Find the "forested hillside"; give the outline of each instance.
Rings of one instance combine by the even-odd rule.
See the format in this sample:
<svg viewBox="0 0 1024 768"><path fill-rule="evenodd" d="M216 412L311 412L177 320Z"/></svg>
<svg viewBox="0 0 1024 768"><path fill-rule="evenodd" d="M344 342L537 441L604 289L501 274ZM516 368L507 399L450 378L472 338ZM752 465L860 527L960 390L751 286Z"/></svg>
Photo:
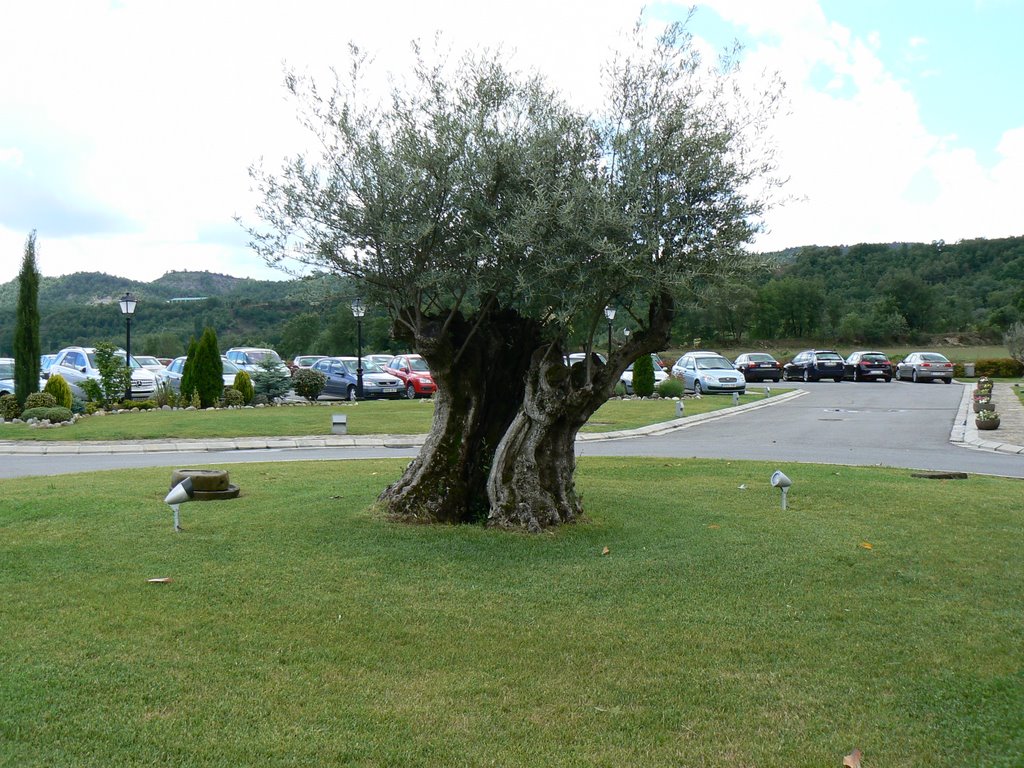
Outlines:
<svg viewBox="0 0 1024 768"><path fill-rule="evenodd" d="M336 354L356 354L356 324L349 307L354 291L346 281L326 275L291 281L261 281L203 272L171 272L152 282L141 283L100 273L79 273L55 278L45 277L39 282L40 338L44 352L54 352L67 345L94 345L102 340L124 346L126 326L117 301L128 290L138 298L138 308L132 322L132 350L136 353L173 357L185 353L190 337L199 337L206 326L214 327L222 350L238 345L270 346L288 355L320 351ZM17 294L17 280L0 285L0 356L11 355ZM381 313L370 307L363 325L365 351L390 351L395 347L387 335L388 323Z"/></svg>
<svg viewBox="0 0 1024 768"><path fill-rule="evenodd" d="M688 304L682 302L673 337L682 347L698 336L706 343L733 343L756 339L809 338L851 342L910 341L941 333L967 333L998 342L1007 326L1024 317L1024 237L944 243L861 244L852 246L794 248L765 257L767 264L743 282L709 286ZM171 357L184 353L191 335L198 337L207 325L214 327L222 350L235 345L271 346L288 356L304 353L356 354L356 325L349 307L356 290L343 279L326 275L287 281L258 281L205 272L171 272L147 284L99 273L82 273L41 280L39 297L42 349L53 352L69 344L93 345L104 340L124 345L125 323L116 301L127 290L138 296L139 304L133 327L133 351ZM371 306L363 325L364 351L396 351L403 346L389 338L387 317ZM0 356L11 354L17 281L0 285ZM200 301L171 301L203 297Z"/></svg>
<svg viewBox="0 0 1024 768"><path fill-rule="evenodd" d="M740 341L746 338L825 338L847 341L885 341L923 338L930 334L967 332L996 341L1010 324L1024 317L1024 237L1013 238L929 243L866 244L836 247L808 246L769 256L769 266L744 283L709 287L692 306L686 308L677 325L682 340L695 335L709 340Z"/></svg>

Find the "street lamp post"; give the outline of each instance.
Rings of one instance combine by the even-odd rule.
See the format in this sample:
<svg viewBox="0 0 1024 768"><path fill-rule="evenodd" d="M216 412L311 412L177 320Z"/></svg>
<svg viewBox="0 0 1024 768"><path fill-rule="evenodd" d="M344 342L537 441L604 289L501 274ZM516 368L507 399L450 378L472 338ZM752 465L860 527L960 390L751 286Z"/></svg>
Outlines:
<svg viewBox="0 0 1024 768"><path fill-rule="evenodd" d="M362 319L365 314L365 305L362 299L358 297L352 301L351 308L354 316L357 320L357 396L361 399L363 396L363 378L362 355L362 340L361 329Z"/></svg>
<svg viewBox="0 0 1024 768"><path fill-rule="evenodd" d="M612 322L616 314L616 310L613 306L609 305L605 307L604 312L608 322L608 358L610 359L612 352Z"/></svg>
<svg viewBox="0 0 1024 768"><path fill-rule="evenodd" d="M126 292L121 298L119 302L121 313L125 316L126 322L126 364L129 374L127 379L126 400L130 401L132 398L132 380L130 336L131 321L136 309L137 301L135 297L130 293Z"/></svg>

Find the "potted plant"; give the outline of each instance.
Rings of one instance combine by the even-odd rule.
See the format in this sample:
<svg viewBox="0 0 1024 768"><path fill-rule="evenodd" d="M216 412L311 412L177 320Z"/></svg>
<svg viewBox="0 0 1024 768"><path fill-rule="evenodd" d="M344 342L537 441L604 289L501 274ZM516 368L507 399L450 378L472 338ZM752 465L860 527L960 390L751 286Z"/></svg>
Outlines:
<svg viewBox="0 0 1024 768"><path fill-rule="evenodd" d="M990 396L986 395L982 395L975 393L973 400L973 409L975 413L979 413L983 411L995 411L995 406Z"/></svg>
<svg viewBox="0 0 1024 768"><path fill-rule="evenodd" d="M986 377L980 377L976 385L976 393L984 393L991 394L994 386L990 378Z"/></svg>
<svg viewBox="0 0 1024 768"><path fill-rule="evenodd" d="M993 430L998 428L1000 423L1000 419L997 413L993 410L983 410L978 412L975 419L976 425L979 430Z"/></svg>

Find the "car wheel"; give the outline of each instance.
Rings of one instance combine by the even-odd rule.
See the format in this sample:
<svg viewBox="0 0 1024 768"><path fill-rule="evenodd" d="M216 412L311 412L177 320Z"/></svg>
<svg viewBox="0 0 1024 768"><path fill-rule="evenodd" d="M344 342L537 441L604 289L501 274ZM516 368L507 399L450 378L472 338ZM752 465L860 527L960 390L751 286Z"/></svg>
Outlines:
<svg viewBox="0 0 1024 768"><path fill-rule="evenodd" d="M775 383L779 383L780 382L780 378L778 377L776 377L771 380Z"/></svg>
<svg viewBox="0 0 1024 768"><path fill-rule="evenodd" d="M902 378L901 373L899 368L897 368L895 372L895 379L898 381L902 381Z"/></svg>
<svg viewBox="0 0 1024 768"><path fill-rule="evenodd" d="M951 379L949 378L942 378L944 379L940 379L946 384L950 384L951 383Z"/></svg>
<svg viewBox="0 0 1024 768"><path fill-rule="evenodd" d="M412 384L408 384L405 393L407 399L412 400L416 398L416 392L414 387Z"/></svg>
<svg viewBox="0 0 1024 768"><path fill-rule="evenodd" d="M834 377L834 381L837 383L841 383L843 381L843 377L839 376L841 377Z"/></svg>
<svg viewBox="0 0 1024 768"><path fill-rule="evenodd" d="M891 382L891 376L887 376L883 378L886 384L887 383Z"/></svg>
<svg viewBox="0 0 1024 768"><path fill-rule="evenodd" d="M357 395L356 386L350 385L347 389L346 394L346 398L350 401L357 401Z"/></svg>
<svg viewBox="0 0 1024 768"><path fill-rule="evenodd" d="M918 381L918 375L916 369L912 370L912 375L911 379L913 383L917 383Z"/></svg>
<svg viewBox="0 0 1024 768"><path fill-rule="evenodd" d="M702 395L702 388L699 380L694 380L694 388L693 390L695 395Z"/></svg>

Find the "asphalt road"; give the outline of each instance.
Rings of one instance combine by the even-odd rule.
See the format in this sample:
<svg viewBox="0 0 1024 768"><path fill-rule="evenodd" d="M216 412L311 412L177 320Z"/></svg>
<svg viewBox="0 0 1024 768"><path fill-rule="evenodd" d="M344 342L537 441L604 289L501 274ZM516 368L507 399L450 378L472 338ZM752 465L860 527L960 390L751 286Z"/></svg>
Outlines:
<svg viewBox="0 0 1024 768"><path fill-rule="evenodd" d="M690 457L886 466L1024 477L1024 456L1000 454L953 445L948 441L964 390L961 385L834 381L800 384L809 394L779 405L643 440L621 440L582 445L581 455Z"/></svg>
<svg viewBox="0 0 1024 768"><path fill-rule="evenodd" d="M800 384L809 394L775 406L701 423L662 436L577 443L580 456L647 456L671 458L697 457L886 466L1024 477L1024 457L969 449L950 444L949 437L963 391L961 385L892 383L827 382ZM129 467L220 465L250 462L296 460L332 460L416 456L415 448L331 448L180 453L55 455L0 455L0 478L30 475L49 475Z"/></svg>

